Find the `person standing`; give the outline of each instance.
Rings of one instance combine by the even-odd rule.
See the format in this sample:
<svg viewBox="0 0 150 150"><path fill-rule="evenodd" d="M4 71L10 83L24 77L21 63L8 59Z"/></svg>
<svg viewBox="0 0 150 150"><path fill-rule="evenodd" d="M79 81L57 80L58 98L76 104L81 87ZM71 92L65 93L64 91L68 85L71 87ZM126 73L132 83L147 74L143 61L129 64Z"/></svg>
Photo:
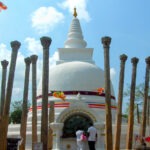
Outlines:
<svg viewBox="0 0 150 150"><path fill-rule="evenodd" d="M85 143L81 138L81 136L84 132L81 127L78 127L76 132L77 146L77 150L85 150Z"/></svg>
<svg viewBox="0 0 150 150"><path fill-rule="evenodd" d="M97 140L97 130L96 129L93 125L93 123L90 123L90 126L87 131L88 135L88 142L89 150L97 150L95 148L95 144Z"/></svg>

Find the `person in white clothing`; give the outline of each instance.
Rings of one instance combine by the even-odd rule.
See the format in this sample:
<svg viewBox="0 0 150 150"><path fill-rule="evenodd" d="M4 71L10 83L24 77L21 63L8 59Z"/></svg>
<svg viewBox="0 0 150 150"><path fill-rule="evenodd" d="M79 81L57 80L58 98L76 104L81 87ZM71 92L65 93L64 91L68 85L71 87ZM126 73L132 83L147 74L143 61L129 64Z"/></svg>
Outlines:
<svg viewBox="0 0 150 150"><path fill-rule="evenodd" d="M94 128L93 123L90 123L90 127L89 127L87 132L88 134L88 140L89 150L97 150L95 148L95 144L97 140L97 131L95 127Z"/></svg>
<svg viewBox="0 0 150 150"><path fill-rule="evenodd" d="M81 135L85 132L81 129L83 128L78 127L76 133L77 146L77 150L85 150L85 142L81 139Z"/></svg>

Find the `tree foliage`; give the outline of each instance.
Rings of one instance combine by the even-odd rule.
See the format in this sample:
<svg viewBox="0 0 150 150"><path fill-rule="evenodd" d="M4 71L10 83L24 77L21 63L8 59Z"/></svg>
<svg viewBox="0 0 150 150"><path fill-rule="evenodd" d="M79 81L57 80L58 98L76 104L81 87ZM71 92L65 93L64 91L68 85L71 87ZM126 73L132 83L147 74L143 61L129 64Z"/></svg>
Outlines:
<svg viewBox="0 0 150 150"><path fill-rule="evenodd" d="M18 100L20 101L14 101L12 104L12 110L10 114L10 121L13 123L21 123L21 119L22 109L22 100Z"/></svg>
<svg viewBox="0 0 150 150"><path fill-rule="evenodd" d="M137 85L135 89L135 102L140 103L144 102L143 101L144 95L144 83L141 83ZM127 88L124 93L124 97L128 97L129 99L130 95L130 86L128 83Z"/></svg>
<svg viewBox="0 0 150 150"><path fill-rule="evenodd" d="M11 107L10 118L10 122L15 123L21 123L22 108L22 105L23 101L21 100L17 100L19 101L15 101L11 103ZM31 104L28 100L28 108L29 108Z"/></svg>
<svg viewBox="0 0 150 150"><path fill-rule="evenodd" d="M15 124L21 123L21 118L22 110L18 109L16 110L15 110L11 113L10 118L11 118L11 122Z"/></svg>
<svg viewBox="0 0 150 150"><path fill-rule="evenodd" d="M135 103L134 110L135 110L134 114L137 115L137 110L136 112L137 106L138 103L139 110L139 114L140 116L143 108L144 91L145 85L144 83L141 83L137 85L135 89ZM126 89L124 93L124 97L128 98L129 101L130 97L130 85L128 84ZM130 103L128 101L126 104L125 114L128 114L129 112L129 107ZM148 95L150 95L150 89L149 87Z"/></svg>

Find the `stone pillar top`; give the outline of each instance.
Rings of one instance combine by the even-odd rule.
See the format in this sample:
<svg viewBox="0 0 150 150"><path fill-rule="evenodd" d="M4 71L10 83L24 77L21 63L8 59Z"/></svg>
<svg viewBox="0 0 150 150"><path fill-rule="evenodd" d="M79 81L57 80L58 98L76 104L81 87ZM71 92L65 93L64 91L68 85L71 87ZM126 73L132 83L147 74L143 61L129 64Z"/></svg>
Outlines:
<svg viewBox="0 0 150 150"><path fill-rule="evenodd" d="M124 62L126 61L128 57L126 56L128 55L123 54L121 55L120 56L120 60Z"/></svg>
<svg viewBox="0 0 150 150"><path fill-rule="evenodd" d="M31 55L30 58L32 63L35 64L38 58L38 56L36 55Z"/></svg>
<svg viewBox="0 0 150 150"><path fill-rule="evenodd" d="M9 62L7 60L3 60L2 62L1 60L1 64L4 69L7 68Z"/></svg>
<svg viewBox="0 0 150 150"><path fill-rule="evenodd" d="M11 48L17 50L20 48L21 44L19 41L13 41L9 44L11 44Z"/></svg>
<svg viewBox="0 0 150 150"><path fill-rule="evenodd" d="M104 46L109 46L111 42L111 37L107 36L104 37L103 36L101 40L103 45Z"/></svg>
<svg viewBox="0 0 150 150"><path fill-rule="evenodd" d="M131 60L131 61L133 64L137 64L139 60L137 57L133 57Z"/></svg>
<svg viewBox="0 0 150 150"><path fill-rule="evenodd" d="M27 64L25 65L30 65L31 61L31 59L32 58L28 57L24 59L24 62Z"/></svg>
<svg viewBox="0 0 150 150"><path fill-rule="evenodd" d="M146 58L145 61L149 66L150 64L150 56Z"/></svg>
<svg viewBox="0 0 150 150"><path fill-rule="evenodd" d="M46 36L40 38L42 46L44 47L42 48L47 48L45 49L49 48L50 45L52 41L53 40L49 37L44 37Z"/></svg>
<svg viewBox="0 0 150 150"><path fill-rule="evenodd" d="M52 122L54 123L50 123L50 127L55 131L56 130L61 130L63 128L64 124L65 123L60 123Z"/></svg>

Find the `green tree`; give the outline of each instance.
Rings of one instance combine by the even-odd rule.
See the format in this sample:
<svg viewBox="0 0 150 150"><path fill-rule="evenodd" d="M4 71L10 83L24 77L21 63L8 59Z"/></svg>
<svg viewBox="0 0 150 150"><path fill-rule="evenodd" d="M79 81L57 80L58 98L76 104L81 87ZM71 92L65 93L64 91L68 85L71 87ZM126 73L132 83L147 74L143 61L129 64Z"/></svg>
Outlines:
<svg viewBox="0 0 150 150"><path fill-rule="evenodd" d="M10 120L10 124L11 122L14 123L21 123L22 108L22 102L23 104L22 100L20 100L12 102L11 107ZM31 105L31 104L28 100L28 109Z"/></svg>
<svg viewBox="0 0 150 150"><path fill-rule="evenodd" d="M144 83L141 83L137 85L135 89L135 102L141 104L143 103L144 93L144 85L145 87ZM124 97L128 97L129 99L130 95L130 86L128 83L127 88L124 93Z"/></svg>
<svg viewBox="0 0 150 150"><path fill-rule="evenodd" d="M13 123L20 123L21 121L22 107L22 100L18 100L20 101L14 101L11 105L10 121Z"/></svg>
<svg viewBox="0 0 150 150"><path fill-rule="evenodd" d="M138 115L137 112L137 105L138 103L139 114L140 118L141 117L143 106L144 92L145 84L143 83L141 83L137 85L135 89L135 109L134 107L135 113L134 111L135 115ZM128 84L126 89L124 93L124 97L128 98L128 102L129 101L130 95L130 85ZM129 102L126 103L126 108L124 114L127 115L128 115L129 111ZM148 94L149 93L148 95L150 95L150 89L149 90Z"/></svg>
<svg viewBox="0 0 150 150"><path fill-rule="evenodd" d="M16 110L15 110L11 113L10 118L11 118L11 122L15 124L21 123L21 118L22 110L18 109Z"/></svg>

